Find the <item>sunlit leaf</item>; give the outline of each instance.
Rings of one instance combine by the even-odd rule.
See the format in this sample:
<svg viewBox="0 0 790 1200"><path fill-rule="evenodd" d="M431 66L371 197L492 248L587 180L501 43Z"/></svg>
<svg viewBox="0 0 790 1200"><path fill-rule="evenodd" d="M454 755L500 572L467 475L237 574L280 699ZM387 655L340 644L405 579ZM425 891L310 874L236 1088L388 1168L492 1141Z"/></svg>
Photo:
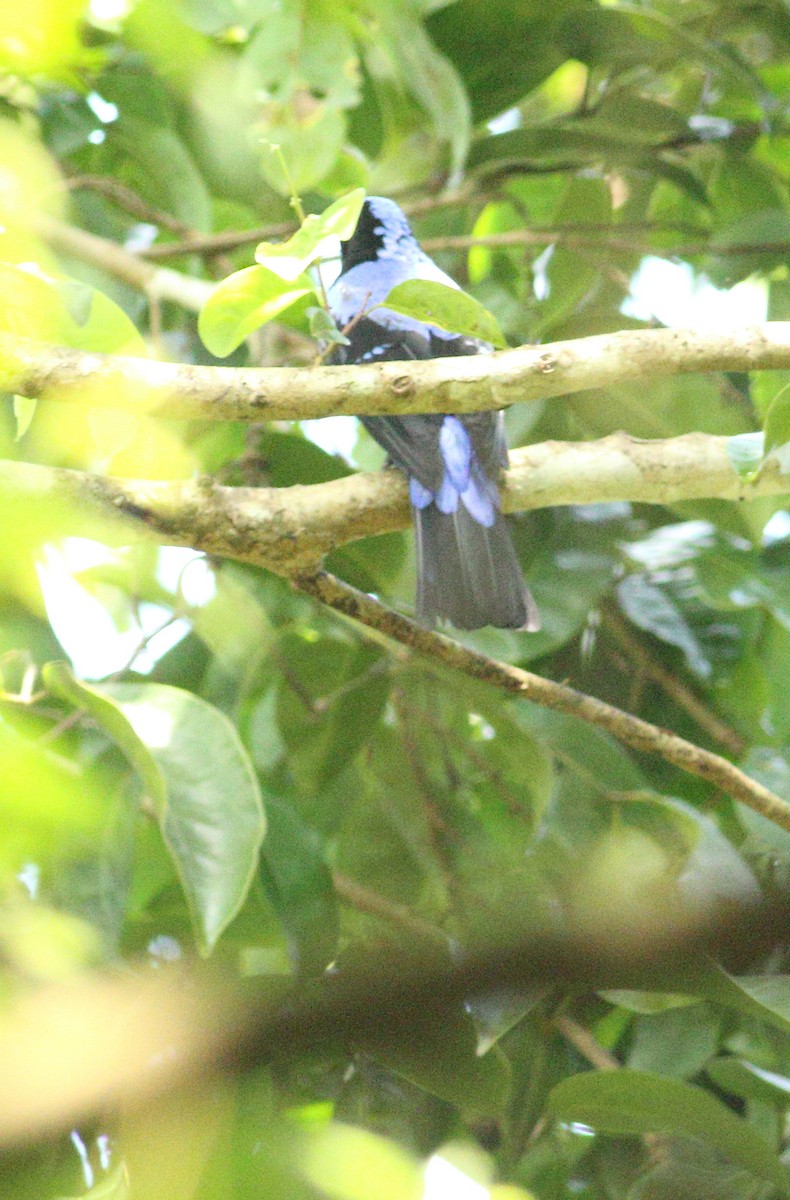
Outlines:
<svg viewBox="0 0 790 1200"><path fill-rule="evenodd" d="M158 684L107 684L93 688L76 680L64 663L53 663L46 668L46 685L78 706L86 708L120 747L140 774L158 818L164 838L179 873L203 949L208 953L244 902L257 865L259 849L266 827L256 776L235 730L223 713L187 691Z"/></svg>
<svg viewBox="0 0 790 1200"><path fill-rule="evenodd" d="M14 415L17 423L17 427L15 440L18 441L22 439L29 428L35 414L38 402L34 399L16 395L13 400Z"/></svg>
<svg viewBox="0 0 790 1200"><path fill-rule="evenodd" d="M428 323L459 336L475 338L490 343L499 349L507 345L496 320L479 302L462 291L434 281L410 280L393 287L380 306L405 316Z"/></svg>
<svg viewBox="0 0 790 1200"><path fill-rule="evenodd" d="M276 318L303 297L314 292L314 283L306 276L297 276L289 283L263 266L253 266L236 272L219 283L200 312L198 326L201 338L211 353L218 357L225 357L240 345L246 337L262 325Z"/></svg>
<svg viewBox="0 0 790 1200"><path fill-rule="evenodd" d="M300 228L288 241L281 243L261 242L255 252L256 263L290 283L295 282L312 263L336 250L337 239L347 240L355 230L365 196L364 188L357 188L333 203L319 215L311 214L306 217Z"/></svg>
<svg viewBox="0 0 790 1200"><path fill-rule="evenodd" d="M341 1124L333 1124L328 1128L316 1131L305 1142L301 1159L301 1167L304 1174L320 1191L337 1200L421 1200L423 1193L422 1173L418 1164L397 1143L363 1129Z"/></svg>

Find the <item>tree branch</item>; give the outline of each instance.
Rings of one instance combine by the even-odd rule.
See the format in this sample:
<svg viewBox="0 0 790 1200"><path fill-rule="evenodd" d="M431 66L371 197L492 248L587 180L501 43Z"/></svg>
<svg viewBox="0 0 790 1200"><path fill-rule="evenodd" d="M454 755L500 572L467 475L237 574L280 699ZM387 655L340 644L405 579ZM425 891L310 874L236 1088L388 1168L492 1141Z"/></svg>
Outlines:
<svg viewBox="0 0 790 1200"><path fill-rule="evenodd" d="M576 717L607 732L623 743L641 752L655 754L685 772L701 778L790 832L790 804L745 774L727 760L609 704L564 685L480 654L443 635L426 629L327 573L321 572L295 580L299 588L330 607L444 665L498 689L562 713Z"/></svg>
<svg viewBox="0 0 790 1200"><path fill-rule="evenodd" d="M401 473L394 470L357 474L324 483L283 488L222 487L209 478L174 482L124 480L40 465L0 460L0 496L44 505L52 512L71 507L72 532L134 542L149 537L255 563L287 576L306 570L331 550L355 539L408 527L411 519L406 484ZM620 432L598 441L582 443L548 442L513 450L510 469L503 475L502 506L508 512L551 506L618 501L663 504L705 498L744 500L790 492L790 477L782 473L779 462L771 457L753 483L741 480L728 459L726 438L695 433L672 439L640 441ZM107 523L126 518L113 534Z"/></svg>
<svg viewBox="0 0 790 1200"><path fill-rule="evenodd" d="M493 354L367 365L262 369L198 366L103 355L44 345L8 334L0 335L0 389L30 397L140 410L161 409L170 418L221 420L303 419L334 415L469 412L503 408L517 402L546 399L639 380L643 386L653 378L693 372L790 368L790 322L776 322L719 332L672 329L634 330L507 350Z"/></svg>
<svg viewBox="0 0 790 1200"><path fill-rule="evenodd" d="M790 805L723 758L640 718L575 689L480 654L442 635L426 629L324 571L295 580L300 589L328 606L431 659L500 690L577 718L608 732L620 742L644 753L657 755L688 774L698 776L790 833Z"/></svg>
<svg viewBox="0 0 790 1200"><path fill-rule="evenodd" d="M242 1072L262 1064L336 1047L339 1042L375 1051L376 1046L414 1045L415 1032L425 1030L425 1018L462 1005L468 998L517 989L545 980L589 990L619 988L670 988L717 999L716 979L699 964L725 954L731 969L746 969L756 956L786 942L788 911L787 896L757 905L721 907L712 913L662 914L661 921L635 923L631 912L607 913L600 930L529 932L510 944L491 943L464 954L439 955L432 940L403 955L388 947L386 957L370 955L366 970L346 968L326 975L318 987L298 987L279 1004L254 980L243 994L195 967L161 972L94 973L15 996L0 1028L0 1145L43 1140L123 1103L126 1113L184 1089L193 1092L218 1072Z"/></svg>
<svg viewBox="0 0 790 1200"><path fill-rule="evenodd" d="M213 283L192 277L165 267L155 267L116 243L50 217L39 216L37 225L43 237L57 249L96 266L133 287L143 291L152 297L177 303L188 310L197 312L202 308L214 288Z"/></svg>

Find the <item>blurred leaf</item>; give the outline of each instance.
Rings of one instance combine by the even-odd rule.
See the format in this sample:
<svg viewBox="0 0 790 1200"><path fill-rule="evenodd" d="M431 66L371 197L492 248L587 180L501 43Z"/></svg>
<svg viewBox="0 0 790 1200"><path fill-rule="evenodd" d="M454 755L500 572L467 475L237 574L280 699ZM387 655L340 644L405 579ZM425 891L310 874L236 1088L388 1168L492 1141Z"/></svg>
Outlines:
<svg viewBox="0 0 790 1200"><path fill-rule="evenodd" d="M631 1070L653 1072L682 1079L694 1077L715 1054L720 1033L721 1019L706 1005L696 1004L672 1008L665 1012L650 1016L640 1016L635 1023L627 1063Z"/></svg>
<svg viewBox="0 0 790 1200"><path fill-rule="evenodd" d="M305 275L288 284L278 275L260 265L243 269L229 276L218 284L200 312L198 326L201 338L209 351L217 357L225 357L240 345L248 336L262 325L276 318L302 298L314 292L314 283Z"/></svg>
<svg viewBox="0 0 790 1200"><path fill-rule="evenodd" d="M569 316L600 279L601 269L611 256L603 247L600 251L590 250L582 257L574 250L559 245L552 246L545 274L548 293L538 309L539 316L533 336L546 337L551 329ZM569 181L553 216L553 223L571 225L597 221L604 224L611 219L611 196L603 179L575 178Z"/></svg>
<svg viewBox="0 0 790 1200"><path fill-rule="evenodd" d="M32 264L15 265L0 262L0 329L23 337L89 351L138 355L146 355L145 345L137 329L123 311L111 300L100 292L76 281L48 276Z"/></svg>
<svg viewBox="0 0 790 1200"><path fill-rule="evenodd" d="M396 1143L365 1130L333 1122L328 1128L315 1132L305 1141L300 1158L301 1170L321 1192L338 1200L420 1200L423 1195L422 1171L417 1163Z"/></svg>
<svg viewBox="0 0 790 1200"><path fill-rule="evenodd" d="M768 408L764 419L765 451L766 455L779 450L790 441L790 390L785 386L775 395ZM784 470L786 466L784 459L780 457Z"/></svg>
<svg viewBox="0 0 790 1200"><path fill-rule="evenodd" d="M22 396L15 395L13 399L14 414L17 426L15 441L19 441L23 438L29 427L35 414L37 406L37 400Z"/></svg>
<svg viewBox="0 0 790 1200"><path fill-rule="evenodd" d="M468 98L462 81L450 60L437 49L411 4L392 4L382 0L372 0L380 22L380 39L395 69L399 83L405 86L429 116L436 134L450 146L449 172L452 179L462 169L472 132Z"/></svg>
<svg viewBox="0 0 790 1200"><path fill-rule="evenodd" d="M320 838L300 820L295 811L285 803L269 795L267 802L268 830L262 853L262 870L266 889L292 943L297 967L301 974L320 974L335 955L338 936L337 904L331 874L323 857Z"/></svg>
<svg viewBox="0 0 790 1200"><path fill-rule="evenodd" d="M4 7L0 14L0 67L9 74L32 78L45 77L56 79L73 86L80 70L97 65L97 54L86 47L80 37L85 8L85 0L33 0L24 8Z"/></svg>
<svg viewBox="0 0 790 1200"><path fill-rule="evenodd" d="M721 990L722 996L735 997L745 1010L759 1016L785 1030L790 1032L790 975L775 974L762 976L731 976L720 970Z"/></svg>
<svg viewBox="0 0 790 1200"><path fill-rule="evenodd" d="M760 432L736 435L728 438L727 443L727 453L731 463L742 482L749 482L755 478L762 463L765 451L763 447L770 447L767 432L765 438Z"/></svg>
<svg viewBox="0 0 790 1200"><path fill-rule="evenodd" d="M44 670L47 686L79 707L85 707L120 747L141 775L185 891L202 949L208 953L243 904L257 865L260 845L266 828L258 786L249 759L232 725L222 713L191 693L159 684L105 684L96 689L76 680L64 664L52 663Z"/></svg>
<svg viewBox="0 0 790 1200"><path fill-rule="evenodd" d="M488 342L499 348L506 346L504 338L494 317L472 297L461 291L437 282L421 280L412 280L399 284L390 291L379 306L408 317L431 324L460 336L475 338Z"/></svg>
<svg viewBox="0 0 790 1200"><path fill-rule="evenodd" d="M130 1189L130 1182L126 1165L122 1162L113 1168L87 1192L83 1193L78 1197L62 1197L58 1200L132 1200L132 1193Z"/></svg>
<svg viewBox="0 0 790 1200"><path fill-rule="evenodd" d="M121 103L119 120L110 127L108 135L119 147L133 166L135 186L150 202L196 230L209 230L211 223L210 197L200 168L180 134L166 123L153 119L150 111L133 115L129 103ZM147 87L139 73L134 73L127 84L139 92L137 104L145 105ZM116 76L116 88L108 92L108 99L123 99L117 94L120 80Z"/></svg>
<svg viewBox="0 0 790 1200"><path fill-rule="evenodd" d="M688 666L695 674L704 679L710 677L712 666L681 611L665 593L651 583L648 576L641 574L633 574L626 577L617 587L617 595L621 608L633 623L661 640L682 650Z"/></svg>
<svg viewBox="0 0 790 1200"><path fill-rule="evenodd" d="M679 1081L641 1072L624 1069L610 1072L589 1072L565 1079L553 1089L549 1097L547 1113L556 1119L584 1123L602 1132L620 1135L627 1134L660 1133L696 1138L760 1178L769 1180L784 1194L790 1193L790 1181L783 1166L770 1148L751 1127L704 1090Z"/></svg>
<svg viewBox="0 0 790 1200"><path fill-rule="evenodd" d="M786 1098L790 1093L790 1077L764 1070L751 1063L735 1057L722 1057L709 1062L706 1067L706 1072L720 1088L746 1099L756 1099L770 1104L779 1105L786 1103Z"/></svg>
<svg viewBox="0 0 790 1200"><path fill-rule="evenodd" d="M287 634L279 642L277 652L282 663L286 664L278 689L277 722L282 739L289 753L290 768L303 790L320 792L329 780L343 769L375 731L390 689L390 681L386 671L380 669L388 664L378 649L362 644L356 646L328 638L310 643L293 634Z"/></svg>
<svg viewBox="0 0 790 1200"><path fill-rule="evenodd" d="M94 834L100 823L101 808L98 797L88 785L81 771L68 760L42 751L42 746L21 733L0 716L0 769L4 785L0 792L0 811L3 815L4 836L0 845L0 866L5 870L18 868L20 861L35 855L49 855L57 847Z"/></svg>
<svg viewBox="0 0 790 1200"><path fill-rule="evenodd" d="M492 9L482 0L463 0L453 5L436 6L429 16L428 26L438 46L456 65L469 92L475 122L486 121L519 102L568 58L566 40L562 32L562 18L567 14L576 17L587 5L576 0L558 0L548 9L538 0L506 0L497 7L496 20L492 20ZM530 55L523 54L523 46L530 46Z"/></svg>

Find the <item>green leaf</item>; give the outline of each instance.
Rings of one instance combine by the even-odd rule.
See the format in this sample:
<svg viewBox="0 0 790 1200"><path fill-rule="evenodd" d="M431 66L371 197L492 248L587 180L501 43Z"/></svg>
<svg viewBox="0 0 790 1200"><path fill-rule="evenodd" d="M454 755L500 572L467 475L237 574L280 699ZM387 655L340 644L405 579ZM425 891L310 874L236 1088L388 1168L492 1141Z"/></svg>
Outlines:
<svg viewBox="0 0 790 1200"><path fill-rule="evenodd" d="M22 439L29 428L37 408L38 401L32 398L17 395L13 396L13 410L17 428L14 441L18 442Z"/></svg>
<svg viewBox="0 0 790 1200"><path fill-rule="evenodd" d="M320 215L311 214L306 217L300 228L288 241L281 243L262 242L256 247L255 258L258 264L287 282L295 282L313 262L336 251L336 239L348 240L355 230L365 196L365 189L357 188L333 203Z"/></svg>
<svg viewBox="0 0 790 1200"><path fill-rule="evenodd" d="M745 1099L753 1099L775 1105L786 1105L790 1096L790 1077L762 1069L749 1062L737 1057L722 1057L709 1062L706 1067L706 1072L718 1086Z"/></svg>
<svg viewBox="0 0 790 1200"><path fill-rule="evenodd" d="M726 1003L728 999L743 1011L757 1016L786 1031L790 1031L790 975L778 974L759 976L730 976L720 968L716 969L717 980L715 985L719 994L712 997Z"/></svg>
<svg viewBox="0 0 790 1200"><path fill-rule="evenodd" d="M787 470L786 450L782 451L790 440L790 385L785 385L775 396L770 405L766 414L764 423L765 443L765 454L775 453L779 457L783 470Z"/></svg>
<svg viewBox="0 0 790 1200"><path fill-rule="evenodd" d="M709 1006L701 1004L672 1007L663 1013L639 1016L635 1021L630 1049L627 1061L630 1069L657 1073L661 1075L682 1078L692 1078L715 1055L720 1033L721 1019Z"/></svg>
<svg viewBox="0 0 790 1200"><path fill-rule="evenodd" d="M389 674L380 668L388 666L379 649L362 644L354 645L327 638L311 643L291 633L284 635L278 645L279 660L288 664L278 688L277 725L288 752L291 771L304 791L320 793L330 780L342 770L376 731L390 688ZM299 680L299 687L293 687L295 678Z"/></svg>
<svg viewBox="0 0 790 1200"><path fill-rule="evenodd" d="M461 170L467 153L472 131L470 107L465 87L454 65L436 47L429 36L422 21L415 16L409 5L378 2L376 6L380 23L380 38L388 53L392 68L406 88L430 117L435 133L450 146L450 175L456 175Z"/></svg>
<svg viewBox="0 0 790 1200"><path fill-rule="evenodd" d="M324 970L336 952L338 933L337 902L330 871L323 858L319 836L304 823L290 805L271 797L266 802L269 827L263 849L261 866L267 893L296 951L297 968L301 974L319 973Z"/></svg>
<svg viewBox="0 0 790 1200"><path fill-rule="evenodd" d="M262 325L276 318L302 298L314 292L314 283L305 275L299 276L289 284L280 276L262 266L253 266L236 272L220 282L211 294L199 315L198 328L202 341L209 351L217 357L225 357L238 347L249 335Z"/></svg>
<svg viewBox="0 0 790 1200"><path fill-rule="evenodd" d="M733 467L741 480L747 482L753 480L758 473L763 461L764 449L770 449L766 424L766 436L759 432L739 434L729 437L727 441L727 453ZM790 438L790 429L787 434Z"/></svg>
<svg viewBox="0 0 790 1200"><path fill-rule="evenodd" d="M399 314L432 324L457 335L479 339L490 343L499 349L507 345L495 318L477 300L460 290L438 282L422 280L409 280L394 287L379 307L384 307Z"/></svg>
<svg viewBox="0 0 790 1200"><path fill-rule="evenodd" d="M711 676L712 667L693 630L686 620L681 610L666 593L651 582L646 574L633 574L626 577L618 587L617 592L619 602L624 612L633 623L668 644L678 647L684 654L688 667L700 678L707 679Z"/></svg>
<svg viewBox="0 0 790 1200"><path fill-rule="evenodd" d="M145 355L147 351L141 335L121 308L101 292L81 282L47 275L33 264L19 265L0 263L0 330L28 338L94 352Z"/></svg>
<svg viewBox="0 0 790 1200"><path fill-rule="evenodd" d="M202 699L180 689L156 683L87 685L75 679L65 663L50 663L45 668L45 683L52 691L89 712L126 755L139 774L155 808L164 840L178 870L202 950L207 954L243 905L257 866L259 851L266 827L259 789L253 768L233 726L221 712Z"/></svg>
<svg viewBox="0 0 790 1200"><path fill-rule="evenodd" d="M695 1138L760 1178L769 1180L785 1195L790 1194L790 1177L767 1143L746 1123L710 1094L690 1084L647 1073L625 1069L609 1072L590 1072L566 1078L553 1089L548 1098L547 1115L564 1122L582 1122L601 1132L619 1135L658 1133Z"/></svg>
<svg viewBox="0 0 790 1200"><path fill-rule="evenodd" d="M150 120L131 116L124 109L120 118L111 128L109 136L111 141L117 144L133 165L136 189L154 204L171 213L189 227L205 231L211 228L211 199L198 163L179 134L174 130ZM135 76L138 86L140 76Z"/></svg>
<svg viewBox="0 0 790 1200"><path fill-rule="evenodd" d="M321 1193L336 1200L419 1200L424 1194L422 1167L397 1143L364 1129L334 1122L328 1127L313 1133L306 1139L299 1156L301 1171Z"/></svg>

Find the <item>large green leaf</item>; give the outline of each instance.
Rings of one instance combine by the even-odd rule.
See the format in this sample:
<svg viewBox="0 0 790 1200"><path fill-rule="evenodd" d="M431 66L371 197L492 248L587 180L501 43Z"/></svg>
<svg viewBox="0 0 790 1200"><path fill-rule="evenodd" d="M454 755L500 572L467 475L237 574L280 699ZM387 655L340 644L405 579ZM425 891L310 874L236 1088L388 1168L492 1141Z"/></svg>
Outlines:
<svg viewBox="0 0 790 1200"><path fill-rule="evenodd" d="M253 332L264 324L279 317L284 311L315 291L315 285L307 275L302 275L289 282L260 265L242 269L221 281L211 294L200 312L198 324L199 333L207 349L217 357L226 357Z"/></svg>
<svg viewBox="0 0 790 1200"><path fill-rule="evenodd" d="M667 594L654 585L647 574L633 574L626 577L617 588L617 596L621 607L632 623L664 642L677 647L682 651L690 670L703 679L709 679L712 667L694 631L688 623L682 611Z"/></svg>
<svg viewBox="0 0 790 1200"><path fill-rule="evenodd" d="M463 165L471 135L471 114L466 90L452 62L437 49L412 6L406 3L393 4L386 0L372 0L380 22L379 39L387 51L391 66L399 84L406 88L429 116L435 133L450 147L450 174L455 177Z"/></svg>
<svg viewBox="0 0 790 1200"><path fill-rule="evenodd" d="M322 854L320 839L315 832L306 826L292 807L270 796L267 802L268 830L262 853L262 874L268 895L290 938L299 972L303 974L321 973L335 955L338 933L337 903L330 872Z"/></svg>
<svg viewBox="0 0 790 1200"><path fill-rule="evenodd" d="M642 1072L624 1069L610 1072L590 1072L566 1078L554 1088L548 1099L547 1115L565 1122L582 1122L601 1132L619 1135L658 1133L695 1138L760 1178L769 1180L785 1195L790 1194L790 1177L767 1143L744 1121L704 1090L680 1081Z"/></svg>
<svg viewBox="0 0 790 1200"><path fill-rule="evenodd" d="M432 324L457 335L480 339L500 348L506 345L503 335L494 317L474 298L459 290L438 282L419 280L411 280L399 284L390 291L380 306L409 317Z"/></svg>
<svg viewBox="0 0 790 1200"><path fill-rule="evenodd" d="M80 281L52 276L41 271L33 264L18 265L0 262L0 330L36 340L70 346L76 349L98 352L142 355L146 353L144 342L138 330L123 310L104 294Z"/></svg>
<svg viewBox="0 0 790 1200"><path fill-rule="evenodd" d="M208 953L244 902L258 863L258 854L266 826L258 784L247 755L233 726L220 711L187 691L156 683L87 685L75 679L65 663L52 663L44 670L47 687L87 711L119 746L139 773L156 813L165 841L179 873L202 949Z"/></svg>

